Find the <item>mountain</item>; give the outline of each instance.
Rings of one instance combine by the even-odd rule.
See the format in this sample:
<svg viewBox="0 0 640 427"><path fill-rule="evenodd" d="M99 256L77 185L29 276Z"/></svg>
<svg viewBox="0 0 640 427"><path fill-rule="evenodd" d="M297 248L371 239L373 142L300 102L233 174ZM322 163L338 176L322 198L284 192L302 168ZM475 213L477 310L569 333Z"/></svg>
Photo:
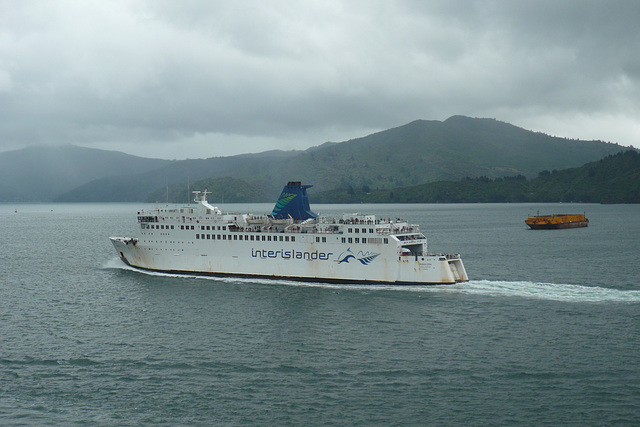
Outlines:
<svg viewBox="0 0 640 427"><path fill-rule="evenodd" d="M237 203L260 202L273 202L265 197L264 187L258 187L248 184L244 181L237 179L226 177L224 178L209 178L191 183L192 186L181 184L174 184L164 189L158 190L149 195L145 201L150 203L168 201L172 203L187 203L193 201L194 196L190 189L206 190L210 192L209 201L215 203Z"/></svg>
<svg viewBox="0 0 640 427"><path fill-rule="evenodd" d="M114 177L91 183L57 199L61 201L89 200L93 196L98 201L144 201L149 194L169 184L184 183L200 179L229 177L240 179L253 186L264 188L266 199L276 199L283 184L293 179L315 185L316 192L351 186L387 189L443 180L457 180L466 176L473 177L485 176L491 178L520 175L533 178L539 171L576 167L626 149L620 145L598 141L583 141L560 138L526 130L497 120L454 116L444 121L418 120L405 125L341 143L328 143L302 151L276 151L246 155L174 162L154 171L127 177Z"/></svg>
<svg viewBox="0 0 640 427"><path fill-rule="evenodd" d="M640 153L634 149L608 156L596 162L591 162L577 168L540 172L537 177L529 180L524 175L492 179L487 177L467 178L457 181L444 181L388 190L372 190L368 188L357 188L350 187L312 195L313 202L354 203L404 202L411 203L459 203L518 202L568 202L615 203L640 203Z"/></svg>
<svg viewBox="0 0 640 427"><path fill-rule="evenodd" d="M259 179L281 183L292 177L315 185L319 191L351 185L378 188L391 188L441 180L455 180L467 176L473 177L480 176L497 177L520 174L531 177L543 169L561 169L578 166L625 149L619 145L596 141L580 141L554 137L522 129L512 125L491 119L476 119L455 115L443 122L419 120L406 125L342 143L329 145L301 153L288 161L286 166L274 168ZM250 182L251 176L242 177Z"/></svg>
<svg viewBox="0 0 640 427"><path fill-rule="evenodd" d="M0 153L0 201L63 201L70 202L145 201L156 191L166 192L166 187L181 184L185 192L189 182L226 177L242 180L248 186L263 192L260 200L276 199L283 184L293 179L314 185L316 192L352 186L388 189L444 180L456 180L465 177L535 176L539 170L570 169L620 151L626 147L600 141L581 141L554 137L526 130L497 120L455 116L443 121L418 120L405 125L341 143L330 142L302 151L273 151L235 156L175 161L147 159L116 152L69 146L59 147L31 147L16 151ZM245 196L252 191L241 191Z"/></svg>
<svg viewBox="0 0 640 427"><path fill-rule="evenodd" d="M0 153L0 201L38 202L54 200L59 194L67 192L81 185L100 178L150 171L172 163L166 160L142 158L118 152L85 148L71 145L54 147L29 147L19 150Z"/></svg>
<svg viewBox="0 0 640 427"><path fill-rule="evenodd" d="M205 159L193 159L171 162L163 167L142 173L113 176L93 181L78 187L57 197L54 201L61 202L75 202L79 201L96 202L127 202L151 200L156 200L151 194L165 194L158 200L165 200L167 186L182 184L181 190L177 190L181 195L186 193L189 182L207 179L231 177L249 177L260 174L276 165L282 164L300 152L294 151L281 151L275 150L256 154L247 154L228 157L220 157ZM251 180L253 186L264 191L265 187L264 183L258 180ZM200 188L190 187L195 190Z"/></svg>

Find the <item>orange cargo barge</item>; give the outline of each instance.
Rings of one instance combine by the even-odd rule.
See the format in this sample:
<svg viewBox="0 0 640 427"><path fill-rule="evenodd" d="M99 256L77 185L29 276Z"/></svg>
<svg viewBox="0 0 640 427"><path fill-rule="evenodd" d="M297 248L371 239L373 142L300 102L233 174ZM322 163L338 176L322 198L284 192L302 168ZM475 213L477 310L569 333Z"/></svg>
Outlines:
<svg viewBox="0 0 640 427"><path fill-rule="evenodd" d="M545 215L529 216L525 222L531 229L559 229L574 228L587 227L589 222L589 221L584 214L554 214L552 215Z"/></svg>

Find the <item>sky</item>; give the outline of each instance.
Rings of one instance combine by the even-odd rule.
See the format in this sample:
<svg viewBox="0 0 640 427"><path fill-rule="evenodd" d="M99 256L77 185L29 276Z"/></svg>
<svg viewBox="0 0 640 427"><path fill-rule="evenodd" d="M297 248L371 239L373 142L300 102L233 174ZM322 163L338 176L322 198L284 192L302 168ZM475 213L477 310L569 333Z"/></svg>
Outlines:
<svg viewBox="0 0 640 427"><path fill-rule="evenodd" d="M454 115L493 118L531 130L561 137L615 142L625 146L640 146L640 0L530 0L526 1L458 0L254 0L215 1L209 0L0 0L0 152L32 145L70 144L119 151L140 156L170 159L203 158L273 150L302 150L328 141L341 142L405 124L417 119L442 120Z"/></svg>

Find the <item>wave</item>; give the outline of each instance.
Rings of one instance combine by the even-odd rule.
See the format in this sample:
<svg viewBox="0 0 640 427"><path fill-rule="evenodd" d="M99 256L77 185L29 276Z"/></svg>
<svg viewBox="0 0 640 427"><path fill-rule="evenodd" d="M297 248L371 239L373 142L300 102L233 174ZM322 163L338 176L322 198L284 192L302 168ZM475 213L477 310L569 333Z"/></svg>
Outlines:
<svg viewBox="0 0 640 427"><path fill-rule="evenodd" d="M253 284L321 288L339 290L382 291L435 293L452 293L501 297L514 297L558 301L595 303L602 302L625 302L636 303L640 302L640 290L628 290L571 284L561 284L526 281L504 281L474 280L464 283L449 285L406 285L376 284L344 284L313 282L305 282L281 279L265 279L230 277L220 277L184 274L175 274L141 270L124 264L116 257L104 263L103 268L133 271L151 276L201 279L230 284Z"/></svg>
<svg viewBox="0 0 640 427"><path fill-rule="evenodd" d="M499 281L477 280L461 285L455 285L455 291L461 293L494 296L505 296L558 301L577 302L640 302L640 290L624 290L594 286L532 282L526 281Z"/></svg>

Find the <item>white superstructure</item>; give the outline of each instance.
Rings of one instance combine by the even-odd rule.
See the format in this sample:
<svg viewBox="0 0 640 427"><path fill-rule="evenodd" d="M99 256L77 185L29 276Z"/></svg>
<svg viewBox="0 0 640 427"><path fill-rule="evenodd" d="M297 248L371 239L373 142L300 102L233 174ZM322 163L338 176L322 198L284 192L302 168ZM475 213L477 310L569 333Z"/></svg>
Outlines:
<svg viewBox="0 0 640 427"><path fill-rule="evenodd" d="M427 252L427 239L420 231L419 226L399 219L379 219L372 215L346 214L341 217L329 217L315 216L307 207L306 187L291 181L285 188L271 215L253 215L241 213L225 213L207 202L207 192L196 192L196 204L171 209L161 208L138 212L139 235L135 237L110 237L111 241L123 262L134 267L162 272L269 278L284 278L309 281L414 284L442 284L469 281L459 254L431 254ZM297 218L281 207L293 207L298 201L308 209Z"/></svg>

